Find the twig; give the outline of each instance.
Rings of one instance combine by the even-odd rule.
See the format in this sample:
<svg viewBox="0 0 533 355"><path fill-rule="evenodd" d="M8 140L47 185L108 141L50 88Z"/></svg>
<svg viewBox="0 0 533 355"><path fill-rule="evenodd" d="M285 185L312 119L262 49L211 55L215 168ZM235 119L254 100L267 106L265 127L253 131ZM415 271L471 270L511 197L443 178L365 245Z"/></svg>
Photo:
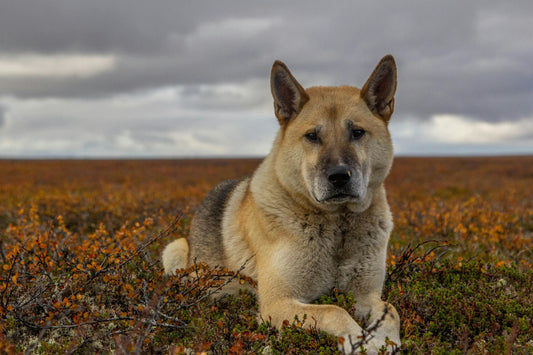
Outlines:
<svg viewBox="0 0 533 355"><path fill-rule="evenodd" d="M194 306L195 305L199 303L205 299L211 296L220 290L227 285L236 278L237 278L239 273L244 270L246 265L255 255L253 255L248 258L238 270L232 275L223 275L223 277L228 276L229 278L222 284L216 287L211 288L211 290L204 295L200 297L194 302L190 304L187 304L186 307Z"/></svg>
<svg viewBox="0 0 533 355"><path fill-rule="evenodd" d="M387 274L387 280L391 280L395 274L402 274L405 268L411 265L413 262L418 260L423 261L433 252L438 249L443 248L449 248L449 244L438 244L442 242L435 240L427 240L429 241L420 242L413 248L410 243L406 247L402 252L398 261L395 267L392 271ZM432 248L424 253L422 257L417 256L413 258L415 251L420 248L424 245L430 243L437 243L437 245ZM440 254L439 258L443 256L448 250Z"/></svg>
<svg viewBox="0 0 533 355"><path fill-rule="evenodd" d="M351 354L357 354L360 347L365 345L369 343L375 336L373 335L382 324L389 313L389 308L385 305L382 316L370 327L362 330L362 336L360 340L354 343L350 335L349 338L350 344L352 347ZM393 348L393 354L399 351L399 347Z"/></svg>
<svg viewBox="0 0 533 355"><path fill-rule="evenodd" d="M116 268L119 269L127 263L131 261L135 257L139 255L145 249L150 245L159 240L164 236L176 231L178 224L182 217L182 213L180 213L168 227L164 230L160 232L155 236L143 243L126 259L117 265Z"/></svg>

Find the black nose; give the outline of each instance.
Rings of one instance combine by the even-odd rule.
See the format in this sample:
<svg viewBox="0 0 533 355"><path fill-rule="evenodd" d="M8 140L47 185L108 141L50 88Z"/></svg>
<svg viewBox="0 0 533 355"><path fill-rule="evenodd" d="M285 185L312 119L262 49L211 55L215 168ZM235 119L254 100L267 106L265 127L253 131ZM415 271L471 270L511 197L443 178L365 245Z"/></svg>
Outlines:
<svg viewBox="0 0 533 355"><path fill-rule="evenodd" d="M327 171L327 177L329 182L335 187L339 188L345 186L349 181L351 177L351 172L348 167L343 165L339 165L331 168Z"/></svg>

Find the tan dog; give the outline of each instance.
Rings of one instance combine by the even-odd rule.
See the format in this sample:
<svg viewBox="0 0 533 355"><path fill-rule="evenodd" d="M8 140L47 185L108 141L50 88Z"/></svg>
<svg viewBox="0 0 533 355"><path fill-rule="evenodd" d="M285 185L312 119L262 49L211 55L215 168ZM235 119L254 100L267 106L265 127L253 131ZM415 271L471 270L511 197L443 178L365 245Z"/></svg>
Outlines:
<svg viewBox="0 0 533 355"><path fill-rule="evenodd" d="M346 311L337 306L309 304L314 300L336 288L345 293L352 291L356 298L356 317L370 316L370 325L379 322L379 326L365 347L371 352L377 352L387 338L399 346L400 319L394 307L380 299L385 276L387 246L393 223L383 183L392 165L393 151L387 124L393 111L396 86L396 67L393 57L388 55L381 60L361 90L354 87L315 87L304 90L281 61L275 61L271 73L271 87L276 115L280 128L271 151L250 178L222 182L211 191L198 208L193 220L189 240L179 239L167 245L162 256L165 273L172 274L176 269L190 266L196 258L211 265L220 265L236 271L249 259L242 274L258 281L257 291L261 316L280 328L284 320L293 321L295 314L301 319L307 314L308 323L329 333L345 338L344 351L352 352L350 340L355 344L362 336L362 328ZM231 285L223 291L231 294L239 285Z"/></svg>

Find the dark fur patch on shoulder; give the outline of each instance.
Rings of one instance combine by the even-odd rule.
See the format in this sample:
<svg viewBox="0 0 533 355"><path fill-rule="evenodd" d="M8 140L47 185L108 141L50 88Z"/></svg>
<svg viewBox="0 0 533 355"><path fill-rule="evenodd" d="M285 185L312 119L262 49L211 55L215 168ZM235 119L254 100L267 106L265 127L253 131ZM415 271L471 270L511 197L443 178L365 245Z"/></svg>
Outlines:
<svg viewBox="0 0 533 355"><path fill-rule="evenodd" d="M224 211L226 203L231 193L237 185L241 180L226 180L215 186L206 196L199 207L207 211L210 218L216 219L221 221L222 215Z"/></svg>
<svg viewBox="0 0 533 355"><path fill-rule="evenodd" d="M233 191L242 180L226 180L215 186L206 196L197 209L191 225L191 233L189 237L190 253L190 257L207 263L212 266L219 265L223 265L225 257L223 248L222 233L222 220L227 203Z"/></svg>

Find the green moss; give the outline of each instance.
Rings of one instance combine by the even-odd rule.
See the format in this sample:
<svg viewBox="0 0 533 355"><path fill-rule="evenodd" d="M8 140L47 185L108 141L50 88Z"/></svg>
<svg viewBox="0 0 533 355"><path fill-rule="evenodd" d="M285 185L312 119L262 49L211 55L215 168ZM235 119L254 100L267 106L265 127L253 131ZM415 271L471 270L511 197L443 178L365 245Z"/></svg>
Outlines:
<svg viewBox="0 0 533 355"><path fill-rule="evenodd" d="M396 299L398 308L402 311L402 322L410 325L403 331L408 333L404 340L406 344L430 350L427 338L431 339L432 352L439 348L449 352L458 347L469 349L483 341L490 344L493 349L498 352L507 346L505 334L516 331L516 339L526 342L533 317L533 306L530 295L530 286L533 282L533 271L520 271L520 277L514 279L513 283L497 281L512 279L517 272L516 266L503 267L494 267L474 261L459 265L448 261L439 266L429 263L421 265L419 271L410 274L402 285L402 291L392 289L389 298Z"/></svg>

